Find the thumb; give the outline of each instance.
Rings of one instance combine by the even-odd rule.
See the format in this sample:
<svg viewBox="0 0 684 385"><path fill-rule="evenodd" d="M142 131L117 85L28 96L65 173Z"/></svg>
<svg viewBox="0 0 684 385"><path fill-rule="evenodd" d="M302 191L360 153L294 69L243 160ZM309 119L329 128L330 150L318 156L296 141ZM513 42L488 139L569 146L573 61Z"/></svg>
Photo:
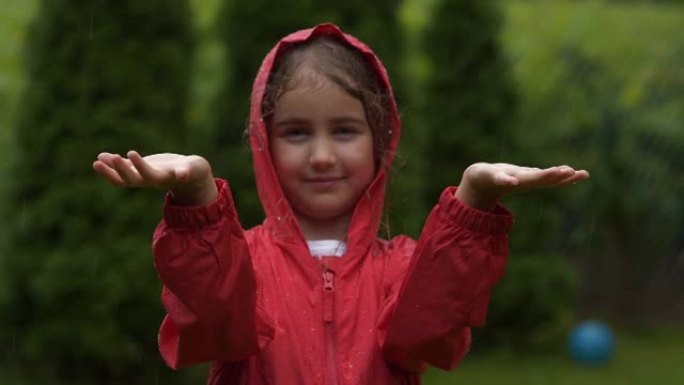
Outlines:
<svg viewBox="0 0 684 385"><path fill-rule="evenodd" d="M502 173L497 173L494 178L495 185L496 184L502 186L517 186L520 182L518 178L515 177L504 172L500 172Z"/></svg>
<svg viewBox="0 0 684 385"><path fill-rule="evenodd" d="M174 169L174 176L177 182L185 183L189 182L190 178L190 170L188 166L186 165L182 165Z"/></svg>

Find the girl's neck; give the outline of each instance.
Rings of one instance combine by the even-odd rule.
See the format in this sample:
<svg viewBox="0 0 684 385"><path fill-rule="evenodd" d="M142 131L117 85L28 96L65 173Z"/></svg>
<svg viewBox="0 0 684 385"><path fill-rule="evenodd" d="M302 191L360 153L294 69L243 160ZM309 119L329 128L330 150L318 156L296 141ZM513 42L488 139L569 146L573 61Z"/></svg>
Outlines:
<svg viewBox="0 0 684 385"><path fill-rule="evenodd" d="M335 218L325 220L312 218L299 214L298 213L297 217L305 239L308 241L319 240L345 240L347 235L348 226L351 218L350 214Z"/></svg>

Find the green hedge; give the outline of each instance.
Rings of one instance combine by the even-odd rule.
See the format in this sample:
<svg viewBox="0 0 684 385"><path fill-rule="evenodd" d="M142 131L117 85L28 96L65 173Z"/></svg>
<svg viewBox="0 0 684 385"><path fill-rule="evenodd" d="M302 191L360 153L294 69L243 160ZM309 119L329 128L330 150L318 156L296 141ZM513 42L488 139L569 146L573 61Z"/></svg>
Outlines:
<svg viewBox="0 0 684 385"><path fill-rule="evenodd" d="M187 135L185 113L194 43L191 13L186 1L44 0L30 28L26 56L28 79L14 132L16 152L10 170L10 242L2 248L2 269L9 277L1 285L5 294L2 306L2 360L57 379L87 379L106 384L125 377L129 384L158 376L159 358L156 348L156 329L163 314L159 299L159 284L153 269L150 249L151 233L160 217L161 193L115 189L96 177L90 166L100 151L121 152L136 148L144 153L180 150Z"/></svg>
<svg viewBox="0 0 684 385"><path fill-rule="evenodd" d="M486 327L474 331L474 351L478 352L491 348L508 349L518 352L560 352L564 349L567 332L576 319L577 314L576 310L579 297L579 276L570 263L562 257L550 255L515 255L509 259L505 275L493 292Z"/></svg>

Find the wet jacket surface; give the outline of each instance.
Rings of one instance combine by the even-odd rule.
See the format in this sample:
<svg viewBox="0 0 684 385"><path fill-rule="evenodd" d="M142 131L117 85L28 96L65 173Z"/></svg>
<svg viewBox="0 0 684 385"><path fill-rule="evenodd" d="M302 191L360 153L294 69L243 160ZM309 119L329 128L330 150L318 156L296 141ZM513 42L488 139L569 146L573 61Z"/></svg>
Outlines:
<svg viewBox="0 0 684 385"><path fill-rule="evenodd" d="M503 273L508 247L507 235L513 216L499 205L493 212L482 212L466 206L454 197L456 187L447 187L431 212L417 241L402 235L386 241L376 237L381 221L387 174L380 170L354 210L347 238L347 253L341 257L312 258L292 210L281 189L271 160L266 129L261 119L260 106L268 76L279 53L289 45L319 35L334 35L360 50L389 87L387 74L372 50L329 24L293 33L279 42L265 58L254 84L249 131L258 191L267 217L261 225L244 231L232 201L229 183L218 178L219 198L205 206L179 206L167 195L163 219L155 232L153 245L156 269L163 283L162 301L167 311L159 332L159 346L163 359L172 369L211 361L208 384L238 384L418 384L420 372L429 364L444 369L454 368L470 346L470 327L483 325L492 287ZM400 125L395 103L391 105L392 133L387 157L390 163L399 141Z"/></svg>

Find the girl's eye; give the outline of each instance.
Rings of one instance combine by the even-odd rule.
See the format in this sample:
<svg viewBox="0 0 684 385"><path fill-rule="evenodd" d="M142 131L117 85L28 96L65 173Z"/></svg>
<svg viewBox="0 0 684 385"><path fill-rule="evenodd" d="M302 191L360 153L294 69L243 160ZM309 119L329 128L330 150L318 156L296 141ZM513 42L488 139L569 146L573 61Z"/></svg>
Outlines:
<svg viewBox="0 0 684 385"><path fill-rule="evenodd" d="M308 136L308 131L302 128L287 128L283 133L283 135L286 139L294 141L300 141L304 139Z"/></svg>
<svg viewBox="0 0 684 385"><path fill-rule="evenodd" d="M338 127L334 132L335 136L341 138L345 139L354 137L358 132L357 128L351 127Z"/></svg>

